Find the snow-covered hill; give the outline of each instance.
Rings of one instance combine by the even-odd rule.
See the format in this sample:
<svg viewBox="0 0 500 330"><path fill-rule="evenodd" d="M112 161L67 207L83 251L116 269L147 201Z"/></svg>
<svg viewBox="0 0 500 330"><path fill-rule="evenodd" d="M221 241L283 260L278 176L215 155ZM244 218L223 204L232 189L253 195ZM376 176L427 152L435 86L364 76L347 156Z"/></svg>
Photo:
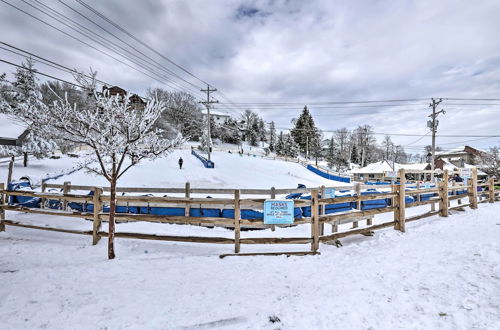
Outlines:
<svg viewBox="0 0 500 330"><path fill-rule="evenodd" d="M325 179L311 172L299 164L285 161L264 159L257 156L240 155L236 153L220 152L212 152L212 159L215 163L215 169L205 169L201 162L191 154L190 150L175 150L166 157L150 161L144 161L131 169L120 179L118 186L156 187L183 187L186 182L190 182L192 188L269 188L273 186L277 188L295 188L299 183L311 187L323 185L330 186L347 185L338 182ZM51 181L61 183L65 181L70 181L74 184L95 185L107 185L106 180L91 173L87 173L83 170ZM178 160L181 156L184 161L183 170L179 169Z"/></svg>

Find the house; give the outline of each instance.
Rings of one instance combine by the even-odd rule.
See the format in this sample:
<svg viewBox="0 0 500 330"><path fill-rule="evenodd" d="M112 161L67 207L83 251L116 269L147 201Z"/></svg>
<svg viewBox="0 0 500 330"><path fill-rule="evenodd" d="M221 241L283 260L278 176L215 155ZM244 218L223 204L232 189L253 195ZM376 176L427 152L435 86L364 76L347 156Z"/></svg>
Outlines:
<svg viewBox="0 0 500 330"><path fill-rule="evenodd" d="M466 146L461 146L450 150L438 152L436 153L435 158L437 160L441 159L445 159L452 164L457 167L464 167L465 164L476 165L481 164L481 157L484 151L465 145Z"/></svg>
<svg viewBox="0 0 500 330"><path fill-rule="evenodd" d="M144 109L146 105L146 101L138 95L136 94L132 94L129 98L129 102L130 108L134 109L135 110L144 110ZM127 91L117 86L108 87L104 86L103 87L102 92L108 92L110 96L114 96L118 95L121 100L122 98L122 100L128 95Z"/></svg>
<svg viewBox="0 0 500 330"><path fill-rule="evenodd" d="M24 138L28 135L29 131L26 126L22 123L16 120L12 117L5 114L0 114L0 145L11 146L22 146L22 142Z"/></svg>
<svg viewBox="0 0 500 330"><path fill-rule="evenodd" d="M228 114L215 111L211 110L210 112L210 116L213 122L220 125L224 124L226 120L230 118L230 115ZM203 121L206 122L207 120L207 110L202 110Z"/></svg>
<svg viewBox="0 0 500 330"><path fill-rule="evenodd" d="M355 181L376 181L378 180L383 181L385 177L385 173L391 171L398 170L392 167L392 162L389 162L386 160L374 163L373 163L361 168L356 168L351 170L350 173L352 174Z"/></svg>
<svg viewBox="0 0 500 330"><path fill-rule="evenodd" d="M415 179L419 177L418 172L425 170L430 166L426 163L410 164L401 164L390 162L385 160L379 162L373 163L361 168L353 168L350 172L353 176L355 181L388 181L394 178L386 177L386 172L396 172L402 169L406 169L407 173L406 177Z"/></svg>

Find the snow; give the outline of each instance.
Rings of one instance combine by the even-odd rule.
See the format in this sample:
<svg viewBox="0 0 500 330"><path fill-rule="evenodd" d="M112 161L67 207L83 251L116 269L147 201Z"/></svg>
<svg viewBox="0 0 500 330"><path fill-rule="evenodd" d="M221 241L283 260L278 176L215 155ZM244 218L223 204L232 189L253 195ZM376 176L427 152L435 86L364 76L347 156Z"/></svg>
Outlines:
<svg viewBox="0 0 500 330"><path fill-rule="evenodd" d="M24 131L28 128L20 122L13 119L5 114L0 113L0 138L5 138L16 139L24 133Z"/></svg>
<svg viewBox="0 0 500 330"><path fill-rule="evenodd" d="M264 158L225 152L212 152L212 159L215 163L215 169L206 169L198 159L192 155L190 150L177 149L166 157L157 159L153 161L144 160L139 164L130 169L118 182L118 186L155 187L184 187L185 183L189 181L192 188L257 188L268 189L273 186L277 188L296 188L299 183L304 184L309 187L346 185L346 184L322 178L299 164L285 161L264 159ZM74 184L83 185L109 185L104 178L82 170L49 182L63 183L65 181L70 181ZM178 160L181 156L184 160L183 169L178 169Z"/></svg>
<svg viewBox="0 0 500 330"><path fill-rule="evenodd" d="M321 255L298 257L231 257L219 259L218 254L231 252L233 246L116 239L117 259L106 261L106 239L92 247L90 237L10 227L0 235L0 279L4 285L0 286L0 318L4 329L34 328L71 329L134 329L138 328L159 329L480 329L499 329L500 277L500 228L499 223L500 203L479 205L479 209L452 213L449 218L432 217L408 223L406 234L389 229L377 231L373 237L358 236L342 239L343 248L321 244ZM234 234L229 230L158 224L135 224L117 224L118 230L144 229L175 234L187 231L197 233L202 231L230 237ZM7 212L7 218L28 223L48 224L89 229L92 223L83 220ZM245 235L279 235L286 230L308 233L308 226L299 226L271 231L244 232ZM242 252L260 251L275 251L299 248L279 245L244 246ZM280 320L275 323L270 323L270 317ZM413 213L418 207L407 210Z"/></svg>
<svg viewBox="0 0 500 330"><path fill-rule="evenodd" d="M28 167L23 167L23 158L21 157L16 158L13 170L13 179L16 180L24 176L29 176L32 181L32 183L37 185L41 184L41 180L48 177L53 177L60 174L68 173L76 169L81 167L80 163L83 159L70 157L63 155L61 155L59 159L53 159L49 158L41 159L30 158L28 162ZM0 159L0 182L7 182L9 158Z"/></svg>
<svg viewBox="0 0 500 330"><path fill-rule="evenodd" d="M386 161L379 161L379 162L368 164L368 165L364 167L351 170L350 173L383 173L387 171L393 171L392 164L390 164Z"/></svg>

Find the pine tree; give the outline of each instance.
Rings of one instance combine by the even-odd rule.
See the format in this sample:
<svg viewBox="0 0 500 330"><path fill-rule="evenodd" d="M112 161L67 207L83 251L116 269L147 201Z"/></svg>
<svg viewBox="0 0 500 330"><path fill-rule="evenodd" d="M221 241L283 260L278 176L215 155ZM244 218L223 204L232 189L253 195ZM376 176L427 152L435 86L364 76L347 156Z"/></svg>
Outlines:
<svg viewBox="0 0 500 330"><path fill-rule="evenodd" d="M299 148L297 144L294 140L292 136L290 134L286 134L285 141L285 156L295 158L297 157L299 152Z"/></svg>
<svg viewBox="0 0 500 330"><path fill-rule="evenodd" d="M306 105L301 114L297 120L295 120L295 127L291 131L291 135L303 154L307 154L308 148L310 147L311 143L315 143L315 139L320 139L318 130L315 125L314 121Z"/></svg>
<svg viewBox="0 0 500 330"><path fill-rule="evenodd" d="M328 167L330 168L334 168L337 163L337 150L335 142L333 136L329 141L327 155L326 159L328 163Z"/></svg>
<svg viewBox="0 0 500 330"><path fill-rule="evenodd" d="M31 58L27 58L26 62L22 62L22 67L17 69L14 75L15 80L12 84L12 88L11 92L13 105L10 109L9 114L16 118L28 116L33 113L44 107L41 94L37 84L37 80L35 76L34 62ZM30 153L38 158L42 158L55 149L56 145L53 141L42 136L30 132L23 141L21 149L24 156L24 167L28 166L28 154Z"/></svg>
<svg viewBox="0 0 500 330"><path fill-rule="evenodd" d="M284 135L282 131L281 131L278 137L276 144L275 151L278 156L284 156L285 150L285 144Z"/></svg>
<svg viewBox="0 0 500 330"><path fill-rule="evenodd" d="M275 125L274 121L271 121L270 125L269 134L269 149L271 152L275 151L276 137L276 132Z"/></svg>

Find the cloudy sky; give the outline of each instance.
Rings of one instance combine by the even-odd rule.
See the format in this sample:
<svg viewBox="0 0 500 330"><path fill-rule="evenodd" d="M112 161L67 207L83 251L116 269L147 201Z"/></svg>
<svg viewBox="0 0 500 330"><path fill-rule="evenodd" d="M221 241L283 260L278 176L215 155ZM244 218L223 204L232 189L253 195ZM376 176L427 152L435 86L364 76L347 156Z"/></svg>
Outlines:
<svg viewBox="0 0 500 330"><path fill-rule="evenodd" d="M203 96L197 91L208 82L224 93L214 93L214 97L224 104L217 105L219 110L237 115L248 107L258 112L268 121L274 120L278 127L289 128L292 117L297 117L303 105L308 104L320 128L329 136L329 131L342 127L354 128L358 125L370 124L378 134L412 134L417 136L392 136L393 140L407 146L408 152L417 152L430 141L427 128L430 97L457 98L500 99L500 0L469 1L342 1L328 0L306 1L204 1L200 0L92 1L0 0L0 41L79 70L96 69L102 80L141 94L149 87L164 87L192 91L198 98ZM500 138L477 139L484 135L500 135L500 101L445 100L440 106L448 112L440 118L439 134L458 137L439 137L438 142L444 148L451 148L464 143L479 147L500 144ZM38 62L37 70L71 81L71 75ZM330 102L380 100L418 99L414 101L397 102L335 104ZM19 64L23 58L0 48L0 59ZM100 12L142 42L138 42L90 10ZM14 67L0 62L0 72L12 72ZM287 105L227 104L231 103L292 103ZM96 42L107 38L106 48ZM193 76L173 65L169 60L190 72ZM117 53L133 58L134 63ZM74 30L54 19L68 23ZM92 40L76 31L92 36Z"/></svg>

